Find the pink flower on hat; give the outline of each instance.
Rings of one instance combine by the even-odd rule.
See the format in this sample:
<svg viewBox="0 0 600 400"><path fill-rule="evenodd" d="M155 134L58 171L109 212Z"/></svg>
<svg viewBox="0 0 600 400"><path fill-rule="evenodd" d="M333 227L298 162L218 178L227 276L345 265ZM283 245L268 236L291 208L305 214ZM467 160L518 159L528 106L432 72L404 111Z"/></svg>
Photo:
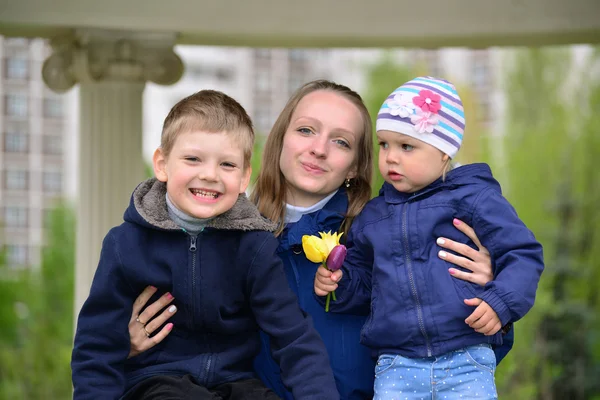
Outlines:
<svg viewBox="0 0 600 400"><path fill-rule="evenodd" d="M405 118L413 114L415 107L412 101L412 98L408 96L404 93L400 93L395 95L391 101L389 101L388 106L390 109L390 114L392 115L399 116Z"/></svg>
<svg viewBox="0 0 600 400"><path fill-rule="evenodd" d="M435 125L437 125L439 121L437 115L431 112L422 111L418 109L416 114L411 115L411 121L415 126L415 130L419 133L426 133L424 132L432 133Z"/></svg>
<svg viewBox="0 0 600 400"><path fill-rule="evenodd" d="M437 114L441 108L440 99L441 101L441 96L427 89L424 89L420 91L418 96L413 97L413 103L421 109L422 111Z"/></svg>

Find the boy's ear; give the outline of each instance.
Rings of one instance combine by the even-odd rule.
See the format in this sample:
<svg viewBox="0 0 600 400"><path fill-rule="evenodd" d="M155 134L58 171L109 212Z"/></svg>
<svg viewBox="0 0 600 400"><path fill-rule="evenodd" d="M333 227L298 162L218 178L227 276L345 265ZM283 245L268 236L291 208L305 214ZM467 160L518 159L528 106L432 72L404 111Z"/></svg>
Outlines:
<svg viewBox="0 0 600 400"><path fill-rule="evenodd" d="M155 150L153 157L153 167L154 173L157 179L162 182L167 182L167 177L168 177L166 168L167 160L161 148L160 147Z"/></svg>
<svg viewBox="0 0 600 400"><path fill-rule="evenodd" d="M246 190L249 184L252 172L252 168L253 167L249 166L244 169L243 175L240 186L240 192L238 193L244 193Z"/></svg>
<svg viewBox="0 0 600 400"><path fill-rule="evenodd" d="M448 161L450 157L446 154L443 154L442 161L444 162Z"/></svg>

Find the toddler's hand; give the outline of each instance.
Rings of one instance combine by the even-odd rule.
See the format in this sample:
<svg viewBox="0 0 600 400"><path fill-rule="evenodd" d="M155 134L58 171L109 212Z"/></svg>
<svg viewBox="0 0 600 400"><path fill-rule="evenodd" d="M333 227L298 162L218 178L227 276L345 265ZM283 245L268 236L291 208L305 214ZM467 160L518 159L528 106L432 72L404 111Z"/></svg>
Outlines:
<svg viewBox="0 0 600 400"><path fill-rule="evenodd" d="M472 306L477 306L473 313L464 321L477 332L481 333L487 336L493 335L499 331L502 327L501 322L495 311L484 301L478 298L464 299L465 304Z"/></svg>
<svg viewBox="0 0 600 400"><path fill-rule="evenodd" d="M337 282L342 278L343 273L341 269L333 272L323 267L319 267L315 276L314 287L315 294L319 296L325 296L329 293L335 291L338 286Z"/></svg>

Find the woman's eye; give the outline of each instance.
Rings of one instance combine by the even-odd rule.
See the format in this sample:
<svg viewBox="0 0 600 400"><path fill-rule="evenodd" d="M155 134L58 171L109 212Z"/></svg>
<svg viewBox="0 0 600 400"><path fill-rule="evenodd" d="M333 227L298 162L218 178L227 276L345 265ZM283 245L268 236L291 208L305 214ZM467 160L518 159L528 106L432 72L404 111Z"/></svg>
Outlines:
<svg viewBox="0 0 600 400"><path fill-rule="evenodd" d="M350 147L349 143L346 141L342 139L336 139L334 142L339 145L341 146L349 149Z"/></svg>
<svg viewBox="0 0 600 400"><path fill-rule="evenodd" d="M223 166L227 168L234 168L237 166L233 163L227 162L223 162L222 165Z"/></svg>
<svg viewBox="0 0 600 400"><path fill-rule="evenodd" d="M298 132L308 135L313 133L311 129L309 128L300 128L299 127Z"/></svg>
<svg viewBox="0 0 600 400"><path fill-rule="evenodd" d="M191 156L186 156L188 157L184 157L185 161L192 162L198 162L199 160L199 158Z"/></svg>

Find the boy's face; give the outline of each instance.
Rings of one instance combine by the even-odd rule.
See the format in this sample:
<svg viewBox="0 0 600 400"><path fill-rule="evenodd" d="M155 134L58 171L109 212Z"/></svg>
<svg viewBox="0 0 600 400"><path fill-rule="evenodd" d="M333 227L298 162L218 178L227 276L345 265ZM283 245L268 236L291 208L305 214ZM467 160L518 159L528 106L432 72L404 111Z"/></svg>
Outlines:
<svg viewBox="0 0 600 400"><path fill-rule="evenodd" d="M398 192L411 193L424 188L432 183L442 175L444 165L448 157L438 149L426 143L406 135L390 131L378 131L377 135L379 143L379 169L385 181L393 185Z"/></svg>
<svg viewBox="0 0 600 400"><path fill-rule="evenodd" d="M239 194L245 191L250 180L251 168L244 168L244 156L242 148L233 140L232 136L225 132L215 133L209 133L201 131L194 131L179 134L168 157L165 156L160 148L156 150L153 159L154 170L158 180L167 183L167 191L169 198L178 209L193 217L206 219L220 215L232 208L237 200Z"/></svg>

